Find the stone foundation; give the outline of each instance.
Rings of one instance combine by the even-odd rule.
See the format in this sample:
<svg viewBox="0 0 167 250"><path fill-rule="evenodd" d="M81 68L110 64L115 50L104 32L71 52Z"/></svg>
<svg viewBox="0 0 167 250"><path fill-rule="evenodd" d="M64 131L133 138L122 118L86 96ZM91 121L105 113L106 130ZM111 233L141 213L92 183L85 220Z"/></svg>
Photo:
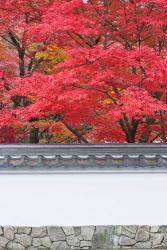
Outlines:
<svg viewBox="0 0 167 250"><path fill-rule="evenodd" d="M11 249L15 250L28 249L28 250L43 249L65 250L76 249L80 250L81 249L116 249L120 248L139 249L162 248L167 249L167 226L149 226L145 225L141 226L133 225L127 226L93 226L71 227L56 227L52 226L46 227L14 227L10 226L0 227L0 249Z"/></svg>

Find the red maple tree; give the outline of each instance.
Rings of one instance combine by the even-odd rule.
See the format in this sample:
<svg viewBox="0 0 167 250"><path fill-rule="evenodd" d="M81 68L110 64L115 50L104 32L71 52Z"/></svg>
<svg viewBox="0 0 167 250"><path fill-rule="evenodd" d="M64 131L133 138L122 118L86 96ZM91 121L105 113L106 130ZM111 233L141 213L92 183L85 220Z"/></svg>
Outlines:
<svg viewBox="0 0 167 250"><path fill-rule="evenodd" d="M156 141L167 142L166 114L167 108L167 48L166 43L167 27L166 23L167 11L167 3L163 0L105 0L99 1L89 0L85 1L77 0L50 0L46 1L34 0L9 0L1 6L0 32L2 41L8 46L12 46L18 60L18 71L9 76L5 72L2 78L2 92L6 91L2 96L2 107L0 117L6 114L7 118L2 125L10 127L12 123L22 129L24 135L29 127L29 142L40 142L40 136L46 133L49 142L79 142L84 143L107 142L151 143ZM64 57L53 63L53 54L48 56L48 47L55 45L63 51ZM50 61L53 67L48 71L46 67Z"/></svg>

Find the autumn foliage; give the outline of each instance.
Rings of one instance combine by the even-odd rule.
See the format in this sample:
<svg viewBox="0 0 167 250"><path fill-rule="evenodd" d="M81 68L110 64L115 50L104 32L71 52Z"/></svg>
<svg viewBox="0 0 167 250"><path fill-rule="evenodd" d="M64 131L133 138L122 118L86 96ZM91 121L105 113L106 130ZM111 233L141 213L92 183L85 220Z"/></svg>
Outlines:
<svg viewBox="0 0 167 250"><path fill-rule="evenodd" d="M167 2L163 0L58 0L0 0L0 134L0 143L19 142L42 143L77 143L117 142L140 143L167 142Z"/></svg>

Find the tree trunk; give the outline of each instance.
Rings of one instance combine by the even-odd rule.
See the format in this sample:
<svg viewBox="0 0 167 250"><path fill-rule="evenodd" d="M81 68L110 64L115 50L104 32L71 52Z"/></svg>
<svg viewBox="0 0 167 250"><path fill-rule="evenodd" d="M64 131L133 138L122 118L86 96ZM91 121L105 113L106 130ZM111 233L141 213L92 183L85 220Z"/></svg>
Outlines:
<svg viewBox="0 0 167 250"><path fill-rule="evenodd" d="M131 120L125 115L124 114L124 118L122 118L119 122L122 129L125 134L126 139L128 143L135 143L136 141L136 134L139 123L139 121L134 119L133 117Z"/></svg>
<svg viewBox="0 0 167 250"><path fill-rule="evenodd" d="M29 141L29 143L39 143L39 128L37 128L33 127L30 132Z"/></svg>

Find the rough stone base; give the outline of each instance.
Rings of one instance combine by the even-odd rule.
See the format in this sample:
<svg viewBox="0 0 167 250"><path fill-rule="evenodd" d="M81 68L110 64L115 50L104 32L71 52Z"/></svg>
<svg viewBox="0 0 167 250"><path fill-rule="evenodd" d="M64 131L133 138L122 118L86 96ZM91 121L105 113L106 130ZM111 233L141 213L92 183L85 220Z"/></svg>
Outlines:
<svg viewBox="0 0 167 250"><path fill-rule="evenodd" d="M54 226L42 227L14 227L10 226L0 227L0 249L7 249L20 250L24 249L31 250L42 249L67 250L74 249L78 250L83 249L101 250L120 249L126 248L131 249L150 249L157 248L162 249L167 249L167 226L151 226L145 225L141 226L133 225L126 226L93 226L71 227L58 227Z"/></svg>

